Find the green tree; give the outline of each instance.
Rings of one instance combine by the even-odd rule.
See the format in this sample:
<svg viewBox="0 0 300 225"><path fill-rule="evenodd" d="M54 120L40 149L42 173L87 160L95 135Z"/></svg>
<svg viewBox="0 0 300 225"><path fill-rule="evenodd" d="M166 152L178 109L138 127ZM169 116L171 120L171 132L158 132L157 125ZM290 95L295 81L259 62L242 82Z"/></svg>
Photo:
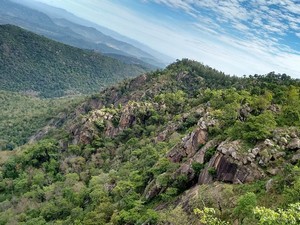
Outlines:
<svg viewBox="0 0 300 225"><path fill-rule="evenodd" d="M249 192L244 195L243 195L239 198L236 206L233 211L235 215L241 222L243 224L244 219L253 216L252 212L254 207L256 207L257 203L256 195L254 193L250 192Z"/></svg>
<svg viewBox="0 0 300 225"><path fill-rule="evenodd" d="M200 221L202 224L209 225L229 225L229 222L223 221L217 217L217 214L215 209L213 208L209 208L206 207L202 210L198 209L194 209L194 213L200 217Z"/></svg>
<svg viewBox="0 0 300 225"><path fill-rule="evenodd" d="M294 204L290 204L287 209L280 209L274 210L263 207L257 207L253 210L255 215L258 219L258 225L299 225L300 223L300 202Z"/></svg>

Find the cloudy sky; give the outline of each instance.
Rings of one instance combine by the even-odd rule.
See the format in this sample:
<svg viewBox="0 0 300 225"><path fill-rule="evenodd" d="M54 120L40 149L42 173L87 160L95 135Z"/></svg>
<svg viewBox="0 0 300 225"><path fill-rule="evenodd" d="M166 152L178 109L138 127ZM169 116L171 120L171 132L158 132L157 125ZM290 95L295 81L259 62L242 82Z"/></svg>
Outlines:
<svg viewBox="0 0 300 225"><path fill-rule="evenodd" d="M164 53L174 58L191 58L228 73L238 75L259 73L264 74L272 71L289 74L294 77L300 77L300 0L294 0L38 0L38 1L68 10L76 15L109 28L148 45L154 49Z"/></svg>

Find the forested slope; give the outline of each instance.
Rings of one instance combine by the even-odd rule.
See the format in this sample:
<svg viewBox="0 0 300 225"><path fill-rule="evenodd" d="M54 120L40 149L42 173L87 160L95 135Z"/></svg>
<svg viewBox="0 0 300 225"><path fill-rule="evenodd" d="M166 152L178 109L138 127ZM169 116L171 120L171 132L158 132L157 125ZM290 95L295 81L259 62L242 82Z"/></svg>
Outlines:
<svg viewBox="0 0 300 225"><path fill-rule="evenodd" d="M127 64L120 61L88 50L84 50L59 43L11 25L0 25L0 89L11 91L28 91L35 92L39 95L45 97L54 97L72 94L96 92L125 78L134 77L147 71L148 69L138 65Z"/></svg>
<svg viewBox="0 0 300 225"><path fill-rule="evenodd" d="M25 144L29 139L33 135L40 129L45 126L51 121L58 118L64 113L70 112L75 109L75 106L85 99L81 96L76 96L60 98L45 99L23 94L5 91L0 91L0 103L1 107L0 120L0 150L11 150L18 146Z"/></svg>
<svg viewBox="0 0 300 225"><path fill-rule="evenodd" d="M81 104L45 136L35 137L36 143L25 146L1 166L0 197L0 224L213 224L300 224L299 204L300 182L299 166L300 152L300 111L299 82L284 74L257 75L244 78L232 77L196 62L182 59L163 70L144 75L103 91Z"/></svg>

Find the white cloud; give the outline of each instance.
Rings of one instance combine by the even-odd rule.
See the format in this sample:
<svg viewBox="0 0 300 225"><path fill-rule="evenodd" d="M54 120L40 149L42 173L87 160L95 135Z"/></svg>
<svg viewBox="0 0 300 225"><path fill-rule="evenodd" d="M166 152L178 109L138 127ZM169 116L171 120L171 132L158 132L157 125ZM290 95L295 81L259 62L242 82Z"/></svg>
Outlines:
<svg viewBox="0 0 300 225"><path fill-rule="evenodd" d="M296 0L255 0L251 1L239 0L224 1L214 0L185 0L185 7L198 18L198 22L195 26L200 28L202 32L207 32L218 45L215 45L211 52L219 52L220 46L224 47L233 54L229 56L232 65L235 63L243 64L245 71L260 73L265 73L269 70L275 70L279 72L283 72L290 73L290 75L300 77L300 52L294 49L288 43L284 43L285 37L293 33L300 38L300 2ZM183 0L179 1L163 0L152 0L181 10ZM210 12L215 16L215 20L210 19L203 22L203 10ZM223 26L229 26L231 29L224 29ZM242 69L236 73L241 74ZM229 67L228 71L233 72ZM222 65L224 69L226 65Z"/></svg>
<svg viewBox="0 0 300 225"><path fill-rule="evenodd" d="M186 57L194 59L214 67L225 72L238 75L260 73L264 74L273 71L288 74L295 77L300 77L300 53L291 45L284 42L287 35L294 34L294 37L300 37L300 4L295 0L232 0L228 1L208 0L139 0L146 5L150 2L163 5L178 13L184 13L192 18L190 22L180 21L171 23L156 17L156 15L150 16L133 10L128 6L108 0L38 0L43 2L64 8L84 18L110 28L146 44L159 51L177 58L182 58Z"/></svg>

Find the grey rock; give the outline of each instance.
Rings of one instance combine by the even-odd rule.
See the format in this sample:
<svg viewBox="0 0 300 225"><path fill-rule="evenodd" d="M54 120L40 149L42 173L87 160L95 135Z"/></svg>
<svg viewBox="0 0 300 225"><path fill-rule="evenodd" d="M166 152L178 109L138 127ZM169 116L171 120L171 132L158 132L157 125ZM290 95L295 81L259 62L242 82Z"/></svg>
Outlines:
<svg viewBox="0 0 300 225"><path fill-rule="evenodd" d="M270 191L273 187L274 182L273 179L271 179L267 181L266 186L266 191L269 192L270 192Z"/></svg>
<svg viewBox="0 0 300 225"><path fill-rule="evenodd" d="M255 148L251 150L251 153L256 156L259 152L259 148Z"/></svg>
<svg viewBox="0 0 300 225"><path fill-rule="evenodd" d="M231 153L231 155L236 161L238 159L237 152L235 152L235 151Z"/></svg>
<svg viewBox="0 0 300 225"><path fill-rule="evenodd" d="M265 145L271 147L275 146L274 145L274 144L270 139L266 139L264 142Z"/></svg>
<svg viewBox="0 0 300 225"><path fill-rule="evenodd" d="M285 137L281 137L280 139L280 143L284 145L286 145L288 142L286 138Z"/></svg>
<svg viewBox="0 0 300 225"><path fill-rule="evenodd" d="M271 168L267 170L268 173L272 175L276 175L278 172L278 168Z"/></svg>
<svg viewBox="0 0 300 225"><path fill-rule="evenodd" d="M255 159L256 156L252 153L248 153L248 156L253 159Z"/></svg>
<svg viewBox="0 0 300 225"><path fill-rule="evenodd" d="M298 138L294 138L288 143L287 148L287 149L294 150L299 149L300 147L300 139Z"/></svg>
<svg viewBox="0 0 300 225"><path fill-rule="evenodd" d="M294 132L290 134L290 137L293 138L297 138L298 137L296 133L295 134Z"/></svg>
<svg viewBox="0 0 300 225"><path fill-rule="evenodd" d="M300 153L293 155L292 160L291 158L292 163L298 163L300 159Z"/></svg>
<svg viewBox="0 0 300 225"><path fill-rule="evenodd" d="M277 152L273 155L275 159L281 158L286 156L286 153L284 152Z"/></svg>

